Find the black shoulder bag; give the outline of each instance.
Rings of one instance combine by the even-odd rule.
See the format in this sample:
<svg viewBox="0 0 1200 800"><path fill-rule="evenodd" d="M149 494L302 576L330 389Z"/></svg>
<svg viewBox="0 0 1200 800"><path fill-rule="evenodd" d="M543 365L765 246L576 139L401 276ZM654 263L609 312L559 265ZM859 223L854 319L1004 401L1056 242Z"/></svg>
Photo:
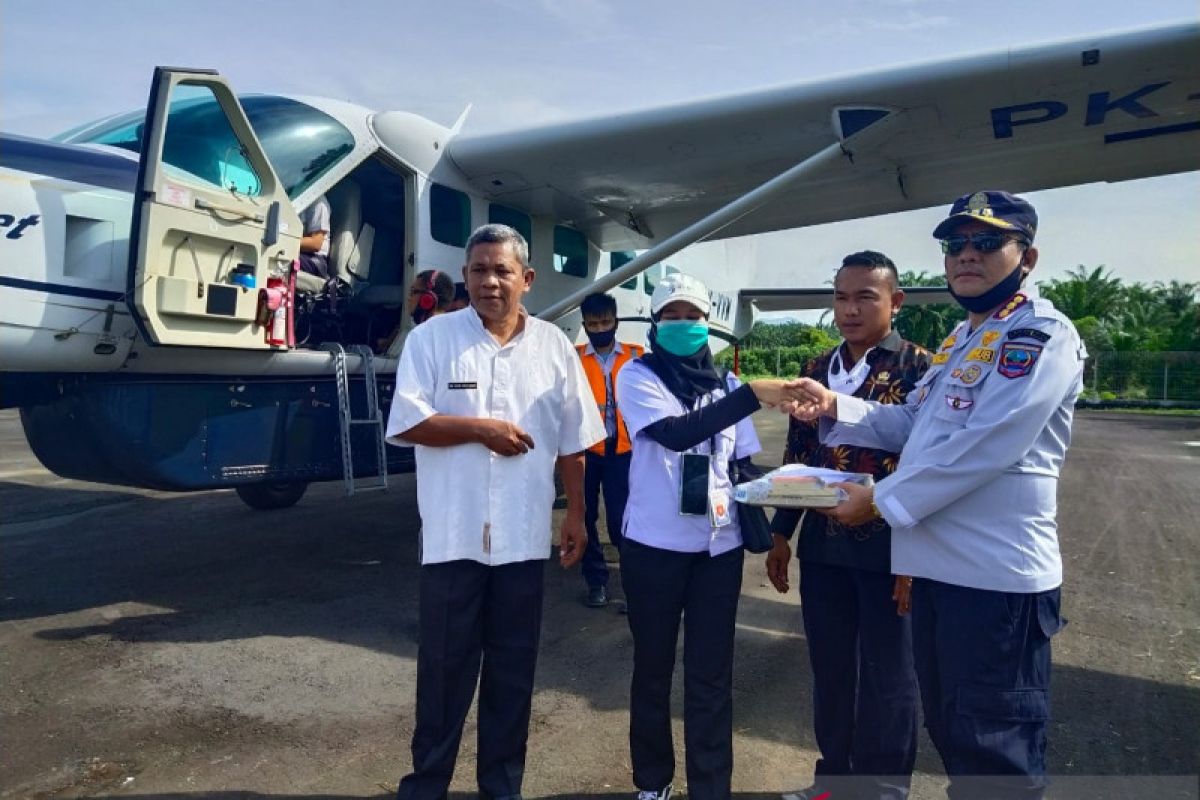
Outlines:
<svg viewBox="0 0 1200 800"><path fill-rule="evenodd" d="M748 552L757 554L768 552L773 547L773 538L765 508L735 501L735 506L744 547ZM740 459L731 459L729 463L729 476L732 484L736 485L754 480L764 475L762 470L750 460L750 456Z"/></svg>

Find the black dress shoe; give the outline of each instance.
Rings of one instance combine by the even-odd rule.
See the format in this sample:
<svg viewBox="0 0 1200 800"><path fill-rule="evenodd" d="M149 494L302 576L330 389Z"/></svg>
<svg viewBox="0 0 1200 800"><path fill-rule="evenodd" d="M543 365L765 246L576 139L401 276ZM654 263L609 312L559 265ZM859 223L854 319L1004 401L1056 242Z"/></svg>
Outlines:
<svg viewBox="0 0 1200 800"><path fill-rule="evenodd" d="M586 599L584 603L588 608L601 608L607 605L609 601L609 596L606 587L602 585L589 588Z"/></svg>

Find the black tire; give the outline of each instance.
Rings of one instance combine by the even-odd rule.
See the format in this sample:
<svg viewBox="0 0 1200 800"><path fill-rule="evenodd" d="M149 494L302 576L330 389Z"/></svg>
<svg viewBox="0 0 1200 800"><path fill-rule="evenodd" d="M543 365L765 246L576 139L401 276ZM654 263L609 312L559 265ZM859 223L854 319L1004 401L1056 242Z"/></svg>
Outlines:
<svg viewBox="0 0 1200 800"><path fill-rule="evenodd" d="M241 500L250 507L257 510L273 510L287 508L297 503L305 493L308 486L308 482L299 481L295 482L283 482L248 484L236 487L236 491Z"/></svg>

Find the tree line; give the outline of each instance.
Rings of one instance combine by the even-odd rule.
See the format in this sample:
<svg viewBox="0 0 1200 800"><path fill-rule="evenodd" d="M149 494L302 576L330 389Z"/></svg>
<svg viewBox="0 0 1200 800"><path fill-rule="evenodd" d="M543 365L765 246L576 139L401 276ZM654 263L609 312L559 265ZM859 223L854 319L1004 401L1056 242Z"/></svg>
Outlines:
<svg viewBox="0 0 1200 800"><path fill-rule="evenodd" d="M1074 323L1094 360L1101 353L1121 353L1120 362L1145 365L1146 376L1132 376L1133 385L1154 385L1153 371L1164 362L1162 357L1134 357L1133 353L1200 352L1200 283L1181 282L1127 283L1113 276L1103 265L1091 269L1081 264L1063 276L1038 283L1039 291ZM828 315L818 326L795 322L779 324L759 322L741 344L741 371L754 375L772 374L784 376L797 374L809 359L835 346L841 338ZM903 305L894 323L901 336L933 351L953 327L967 315L957 304ZM945 286L944 276L920 271L905 271L899 275L903 286ZM717 361L726 366L732 365L732 349L719 353ZM1088 383L1096 392L1109 393L1116 387L1104 387L1097 379ZM1127 394L1123 387L1116 393Z"/></svg>

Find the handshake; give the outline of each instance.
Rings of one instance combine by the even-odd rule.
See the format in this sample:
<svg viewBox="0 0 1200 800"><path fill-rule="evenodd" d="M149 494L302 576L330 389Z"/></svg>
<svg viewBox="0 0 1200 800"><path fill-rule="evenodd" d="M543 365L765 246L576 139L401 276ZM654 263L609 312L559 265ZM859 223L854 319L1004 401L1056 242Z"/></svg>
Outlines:
<svg viewBox="0 0 1200 800"><path fill-rule="evenodd" d="M836 393L813 380L805 378L787 380L777 379L752 380L748 384L761 404L776 407L781 411L799 420L806 421L816 419L822 416L836 416Z"/></svg>

